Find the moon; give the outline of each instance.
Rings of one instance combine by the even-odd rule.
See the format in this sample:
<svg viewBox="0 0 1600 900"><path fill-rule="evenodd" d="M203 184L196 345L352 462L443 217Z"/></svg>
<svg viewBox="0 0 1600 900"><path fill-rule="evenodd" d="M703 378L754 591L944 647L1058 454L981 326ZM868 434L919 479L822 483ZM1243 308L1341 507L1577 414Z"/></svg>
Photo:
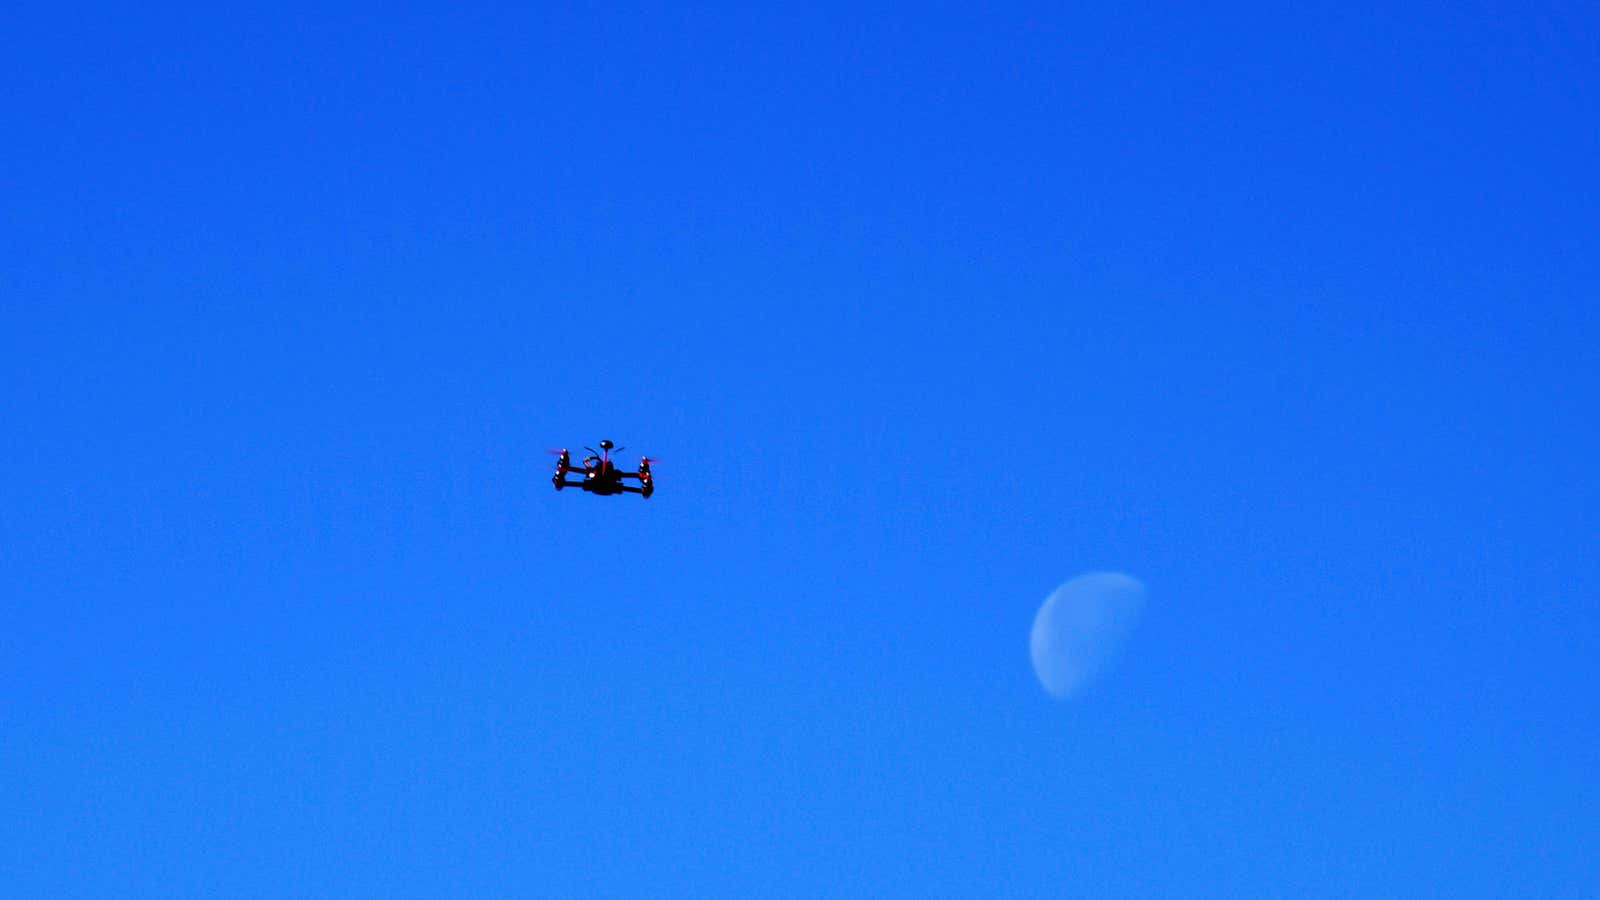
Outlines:
<svg viewBox="0 0 1600 900"><path fill-rule="evenodd" d="M1059 586L1041 605L1034 619L1030 639L1030 653L1035 674L1045 690L1059 700L1074 694L1094 677L1116 653L1127 633L1136 622L1143 605L1146 587L1130 575L1114 572L1092 572L1074 578Z"/></svg>

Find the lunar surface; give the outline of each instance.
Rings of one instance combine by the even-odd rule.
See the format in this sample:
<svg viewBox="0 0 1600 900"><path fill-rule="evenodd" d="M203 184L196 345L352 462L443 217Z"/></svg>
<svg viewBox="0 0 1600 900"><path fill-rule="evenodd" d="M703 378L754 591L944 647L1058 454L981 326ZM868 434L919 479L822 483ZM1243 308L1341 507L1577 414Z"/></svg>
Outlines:
<svg viewBox="0 0 1600 900"><path fill-rule="evenodd" d="M1128 575L1112 572L1095 572L1079 576L1063 584L1044 601L1035 617L1030 638L1030 652L1035 673L1044 689L1057 698L1070 697L1093 678L1114 655L1138 617L1144 601L1145 589L1143 583Z"/></svg>

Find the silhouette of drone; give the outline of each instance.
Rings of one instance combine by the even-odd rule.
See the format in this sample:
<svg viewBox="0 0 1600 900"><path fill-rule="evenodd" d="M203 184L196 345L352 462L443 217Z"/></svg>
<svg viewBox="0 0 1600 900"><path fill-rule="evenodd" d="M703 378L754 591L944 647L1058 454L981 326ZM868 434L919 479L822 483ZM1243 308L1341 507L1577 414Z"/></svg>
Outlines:
<svg viewBox="0 0 1600 900"><path fill-rule="evenodd" d="M621 471L609 457L615 445L609 440L600 440L600 451L585 446L590 455L583 459L581 467L573 467L568 450L551 451L558 455L555 473L552 480L557 491L569 486L578 487L587 492L602 495L633 493L649 498L654 491L649 457L641 457L637 471ZM582 480L567 480L568 472L581 472ZM635 479L640 483L636 486L624 483L624 479ZM620 452L623 448L615 448Z"/></svg>

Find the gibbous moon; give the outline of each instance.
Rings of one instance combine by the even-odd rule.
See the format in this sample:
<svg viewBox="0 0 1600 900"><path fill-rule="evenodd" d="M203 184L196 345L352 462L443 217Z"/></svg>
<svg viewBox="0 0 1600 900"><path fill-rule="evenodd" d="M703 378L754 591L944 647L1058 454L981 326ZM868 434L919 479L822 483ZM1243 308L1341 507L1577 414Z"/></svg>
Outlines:
<svg viewBox="0 0 1600 900"><path fill-rule="evenodd" d="M1069 697L1095 676L1113 656L1137 619L1143 605L1145 589L1141 582L1125 573L1095 572L1079 576L1063 584L1046 599L1037 612L1031 631L1030 650L1034 671L1045 690L1057 698Z"/></svg>

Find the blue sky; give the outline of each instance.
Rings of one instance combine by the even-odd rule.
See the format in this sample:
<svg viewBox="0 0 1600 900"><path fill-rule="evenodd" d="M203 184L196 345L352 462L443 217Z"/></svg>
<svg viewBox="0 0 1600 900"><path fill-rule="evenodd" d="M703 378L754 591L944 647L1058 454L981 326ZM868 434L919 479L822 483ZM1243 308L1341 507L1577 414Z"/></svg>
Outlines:
<svg viewBox="0 0 1600 900"><path fill-rule="evenodd" d="M27 5L0 28L0 199L0 825L0 884L29 896L452 895L1585 895L1599 888L1598 562L1600 49L1594 15L1574 5L1060 8L869 7L394 10L382 7L76 9ZM1027 660L1032 614L1058 584L1091 569L1130 572L1150 588L1143 619L1099 681L1064 703L1040 690ZM652 500L554 493L544 449L607 438L662 459Z"/></svg>

